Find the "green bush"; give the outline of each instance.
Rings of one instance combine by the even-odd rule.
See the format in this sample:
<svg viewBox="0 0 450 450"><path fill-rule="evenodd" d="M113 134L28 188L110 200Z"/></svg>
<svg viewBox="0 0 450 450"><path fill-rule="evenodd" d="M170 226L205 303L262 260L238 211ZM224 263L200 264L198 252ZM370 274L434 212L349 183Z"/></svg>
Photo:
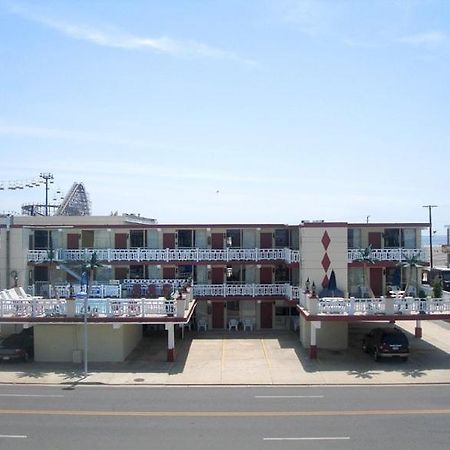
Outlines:
<svg viewBox="0 0 450 450"><path fill-rule="evenodd" d="M418 293L418 297L421 299L425 299L427 297L425 291L422 289L420 289Z"/></svg>
<svg viewBox="0 0 450 450"><path fill-rule="evenodd" d="M441 298L442 296L443 291L441 283L439 279L435 279L433 283L433 297L436 298Z"/></svg>

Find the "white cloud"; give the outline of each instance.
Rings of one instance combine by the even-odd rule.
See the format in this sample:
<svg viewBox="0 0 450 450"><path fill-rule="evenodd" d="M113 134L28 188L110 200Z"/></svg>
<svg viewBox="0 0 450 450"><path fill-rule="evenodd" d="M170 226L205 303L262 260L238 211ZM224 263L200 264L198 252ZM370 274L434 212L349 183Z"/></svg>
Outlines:
<svg viewBox="0 0 450 450"><path fill-rule="evenodd" d="M168 37L160 37L154 38L139 36L118 30L110 29L108 31L58 20L42 15L36 14L22 6L15 4L8 4L8 11L12 14L45 26L73 39L84 41L100 46L125 50L146 50L178 57L208 58L230 60L251 65L256 63L251 60L243 58L232 52L191 40L179 40Z"/></svg>
<svg viewBox="0 0 450 450"><path fill-rule="evenodd" d="M438 31L429 31L431 32L422 33L401 37L399 40L399 42L412 45L417 45L438 44L443 43L448 39L445 33Z"/></svg>
<svg viewBox="0 0 450 450"><path fill-rule="evenodd" d="M333 28L338 10L339 5L333 2L325 3L321 0L284 0L277 3L277 7L281 13L282 19L287 22L294 24L304 33L308 35L314 36L328 32Z"/></svg>
<svg viewBox="0 0 450 450"><path fill-rule="evenodd" d="M122 138L104 134L81 131L42 127L23 125L16 125L0 121L0 136L24 138L45 139L68 140L72 141L98 143L102 143L114 145L125 145L133 147L147 147L149 146L148 142L144 141Z"/></svg>

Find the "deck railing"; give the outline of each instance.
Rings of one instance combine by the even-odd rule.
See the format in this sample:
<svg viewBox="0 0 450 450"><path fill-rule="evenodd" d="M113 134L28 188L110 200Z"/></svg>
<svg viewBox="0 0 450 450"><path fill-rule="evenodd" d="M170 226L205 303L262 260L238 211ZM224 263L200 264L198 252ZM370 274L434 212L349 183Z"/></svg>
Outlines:
<svg viewBox="0 0 450 450"><path fill-rule="evenodd" d="M7 289L0 292L0 317L7 318L33 318L44 317L50 319L56 317L70 317L85 316L85 305L87 305L86 314L90 317L106 317L110 318L127 317L135 317L146 318L158 316L172 316L183 317L194 298L191 288L182 291L176 291L169 300L164 298L149 299L145 298L133 299L89 298L85 300L86 295L83 291L72 298L47 299L27 295L20 297L12 298Z"/></svg>
<svg viewBox="0 0 450 450"><path fill-rule="evenodd" d="M200 285L194 285L194 295L197 297L241 297L245 296L254 297L265 297L269 296L278 297L283 297L290 300L296 299L295 295L299 295L297 289L288 284L235 284L231 285L223 284L218 284Z"/></svg>
<svg viewBox="0 0 450 450"><path fill-rule="evenodd" d="M166 296L185 285L190 281L183 279L131 279L125 280L120 284L96 284L89 287L89 298L115 298L138 297ZM298 300L300 290L298 286L293 286L284 282L283 284L199 284L193 285L193 292L196 297L231 297L235 296L264 297L270 296L277 297L283 297L289 300ZM37 289L35 285L31 285L28 289L28 293L32 295L40 295L44 293L51 297L55 296L61 298L66 298L71 296L71 289L74 295L81 291L81 284L72 284L72 286L66 285L56 285L49 288L47 285L45 293L43 289Z"/></svg>
<svg viewBox="0 0 450 450"><path fill-rule="evenodd" d="M198 248L176 249L164 249L132 248L130 249L82 249L78 250L64 249L55 249L53 257L53 261L59 261L68 263L82 261L89 259L94 252L100 261L113 262L121 261L126 262L207 262L253 261L254 262L283 260L288 263L298 263L300 259L300 251L287 248L278 248L262 249L258 248L248 249L227 248L225 249L204 249ZM48 260L48 250L28 250L27 255L28 262L41 263Z"/></svg>
<svg viewBox="0 0 450 450"><path fill-rule="evenodd" d="M421 249L414 249L395 248L391 249L372 249L371 255L374 260L383 261L397 261L399 262L411 257L416 256L421 260L425 260L425 252ZM361 258L364 249L348 249L348 262L352 262L356 261Z"/></svg>
<svg viewBox="0 0 450 450"><path fill-rule="evenodd" d="M308 296L302 295L299 304L312 315L403 315L426 314L450 314L450 298L428 298L424 299L411 297L399 298L330 298L323 298L313 299Z"/></svg>

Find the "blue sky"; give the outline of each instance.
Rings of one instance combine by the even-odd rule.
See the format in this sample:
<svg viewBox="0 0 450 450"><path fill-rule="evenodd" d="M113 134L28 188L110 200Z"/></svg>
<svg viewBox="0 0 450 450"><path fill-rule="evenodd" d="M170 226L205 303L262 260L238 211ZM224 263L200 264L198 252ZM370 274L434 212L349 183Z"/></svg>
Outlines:
<svg viewBox="0 0 450 450"><path fill-rule="evenodd" d="M450 1L368 1L234 0L146 1L0 1L0 181L34 179L43 170L55 175L55 186L66 192L74 181L85 182L95 214L133 212L165 222L189 223L246 222L298 223L305 218L357 222L373 221L426 222L429 214L421 205L436 204L432 217L439 235L450 222L448 191L450 100ZM0 191L0 211L19 211L21 203L44 200L43 188L24 191Z"/></svg>

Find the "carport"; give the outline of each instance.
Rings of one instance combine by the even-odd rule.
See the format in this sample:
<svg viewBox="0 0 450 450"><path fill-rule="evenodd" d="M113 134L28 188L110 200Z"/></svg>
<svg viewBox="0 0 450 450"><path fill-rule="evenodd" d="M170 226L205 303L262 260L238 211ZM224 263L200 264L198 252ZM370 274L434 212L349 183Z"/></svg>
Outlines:
<svg viewBox="0 0 450 450"><path fill-rule="evenodd" d="M450 320L450 314L444 313L427 314L423 313L411 314L369 314L359 315L337 314L312 314L304 308L298 306L300 317L300 340L303 346L309 350L309 355L312 360L317 358L319 348L331 350L342 350L348 348L348 331L349 323L362 322L378 322L391 323L401 322L414 324L414 336L418 339L422 339L422 321Z"/></svg>

